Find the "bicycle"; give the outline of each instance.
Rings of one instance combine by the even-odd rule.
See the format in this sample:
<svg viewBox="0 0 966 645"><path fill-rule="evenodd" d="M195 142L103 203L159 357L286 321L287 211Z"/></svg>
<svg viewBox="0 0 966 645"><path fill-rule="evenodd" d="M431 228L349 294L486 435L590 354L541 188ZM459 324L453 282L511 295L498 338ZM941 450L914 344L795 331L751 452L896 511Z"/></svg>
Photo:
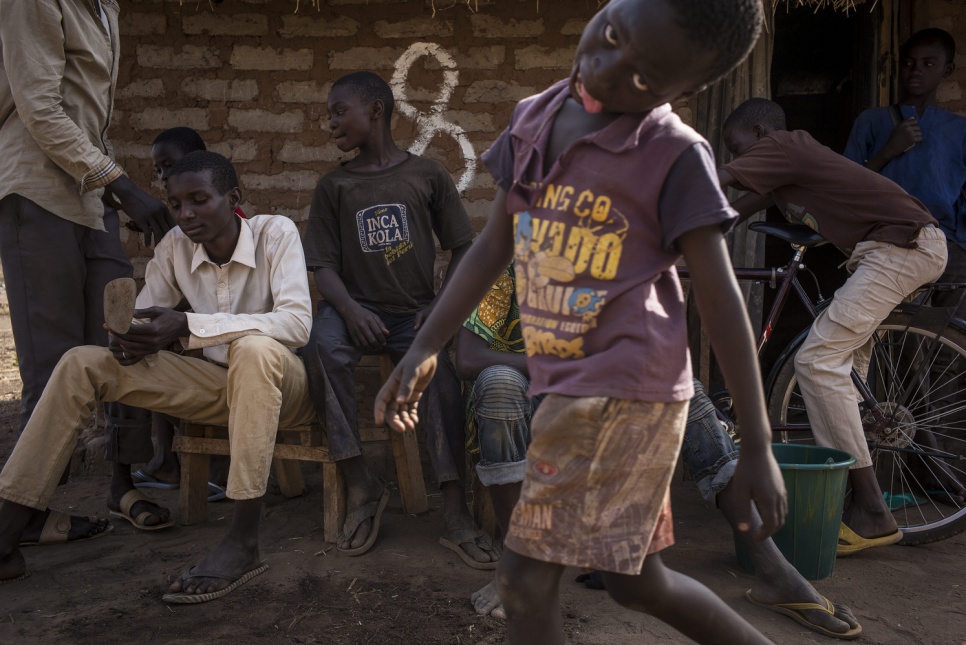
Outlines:
<svg viewBox="0 0 966 645"><path fill-rule="evenodd" d="M899 304L873 333L870 362L862 375L852 372L874 468L886 500L904 535L901 544L914 545L942 540L966 530L966 503L960 500L966 480L966 364L966 322L955 316L955 309L928 306L933 291L964 288L965 284L924 284L913 301ZM805 225L755 222L748 229L780 239L792 245L793 256L785 266L760 268L737 267L733 270L738 281L765 283L779 290L765 319L756 346L760 360L791 292L795 294L813 320L829 304L815 279L816 298L811 297L798 278L804 272L813 276L802 261L807 250L826 241ZM803 401L797 387L793 359L809 330L810 324L784 348L765 379L764 388L770 421L781 442L813 441ZM679 276L688 277L687 267L678 267Z"/></svg>

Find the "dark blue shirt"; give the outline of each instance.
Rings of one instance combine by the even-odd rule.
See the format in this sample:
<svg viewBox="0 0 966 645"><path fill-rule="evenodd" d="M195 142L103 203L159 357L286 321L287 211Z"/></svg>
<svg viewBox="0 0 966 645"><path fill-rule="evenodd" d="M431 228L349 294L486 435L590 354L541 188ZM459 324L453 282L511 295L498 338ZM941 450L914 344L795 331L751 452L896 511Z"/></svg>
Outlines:
<svg viewBox="0 0 966 645"><path fill-rule="evenodd" d="M921 142L887 163L880 172L922 202L936 219L945 234L966 249L966 144L966 119L943 109L928 107L922 117L918 119L923 138ZM869 109L860 114L853 127L844 155L855 162L863 164L887 142L895 126L889 107ZM916 114L915 106L900 106L904 119Z"/></svg>

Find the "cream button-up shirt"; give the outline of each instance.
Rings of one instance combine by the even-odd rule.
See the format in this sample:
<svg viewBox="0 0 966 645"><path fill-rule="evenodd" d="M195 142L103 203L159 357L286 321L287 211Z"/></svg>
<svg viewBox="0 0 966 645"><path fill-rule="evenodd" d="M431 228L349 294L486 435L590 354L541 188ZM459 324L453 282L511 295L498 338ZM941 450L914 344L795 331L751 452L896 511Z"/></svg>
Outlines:
<svg viewBox="0 0 966 645"><path fill-rule="evenodd" d="M144 286L137 299L138 310L153 306L173 308L185 297L193 311L187 314L191 336L181 341L189 349L203 348L206 359L222 365L228 365L228 346L234 339L253 334L268 336L293 349L304 346L308 341L312 323L311 299L303 251L298 231L294 223L284 216L261 215L241 220L240 236L231 259L223 265L213 262L202 245L191 242L177 227L168 232L157 246L154 257L147 266Z"/></svg>
<svg viewBox="0 0 966 645"><path fill-rule="evenodd" d="M106 135L110 122L119 61L118 8L117 0L101 0L97 6L92 0L0 0L0 198L17 193L61 218L103 231L103 187L124 174L112 159L112 151Z"/></svg>

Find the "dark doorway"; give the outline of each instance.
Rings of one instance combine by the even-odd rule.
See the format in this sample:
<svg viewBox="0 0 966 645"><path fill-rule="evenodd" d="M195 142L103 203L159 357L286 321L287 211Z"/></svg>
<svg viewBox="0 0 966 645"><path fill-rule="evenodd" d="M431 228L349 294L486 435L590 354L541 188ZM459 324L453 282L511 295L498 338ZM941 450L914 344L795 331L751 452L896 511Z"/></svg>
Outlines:
<svg viewBox="0 0 966 645"><path fill-rule="evenodd" d="M875 104L878 91L876 84L877 37L882 12L861 8L846 15L828 8L817 11L809 8L778 9L774 22L774 50L771 74L772 99L785 109L789 129L804 129L820 142L840 153L844 148L853 122L861 111ZM843 253L829 245L808 251L805 260L806 266L816 275L818 287L824 296L831 296L848 276L842 265L846 258ZM798 332L811 324L807 313L795 299L790 299L765 354L762 373L765 378L779 353ZM786 263L792 256L788 244L771 239L766 243L765 260L769 267ZM764 296L765 312L772 305L774 291L766 288ZM769 221L784 221L784 217L774 208L767 215ZM814 295L816 286L804 275L804 286Z"/></svg>

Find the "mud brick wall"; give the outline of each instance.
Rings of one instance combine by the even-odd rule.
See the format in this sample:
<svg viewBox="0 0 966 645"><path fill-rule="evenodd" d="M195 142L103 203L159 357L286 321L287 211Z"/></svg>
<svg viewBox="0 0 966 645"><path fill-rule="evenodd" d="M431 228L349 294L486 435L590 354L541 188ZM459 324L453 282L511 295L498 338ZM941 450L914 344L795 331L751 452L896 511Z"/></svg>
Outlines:
<svg viewBox="0 0 966 645"><path fill-rule="evenodd" d="M227 0L220 4L189 0L122 0L120 77L111 132L119 162L139 185L151 185L150 142L164 128L181 125L197 128L211 148L234 160L245 192L245 212L285 214L304 227L314 185L343 156L328 140L325 99L332 82L348 72L367 69L399 81L393 131L398 143L442 161L464 189L465 204L478 230L483 225L495 187L476 159L506 125L514 102L567 75L581 29L596 9L596 1L562 0L541 4L531 0L480 1L478 13L452 0L322 0L315 9L309 0L284 0ZM125 241L141 272L151 250L140 248L135 235Z"/></svg>
<svg viewBox="0 0 966 645"><path fill-rule="evenodd" d="M335 166L343 156L328 140L326 97L333 80L352 71L370 70L395 81L396 109L392 130L398 144L443 162L463 190L464 202L477 230L482 229L495 186L477 159L506 125L515 102L568 75L581 29L598 7L595 0L556 0L551 3L522 0L480 1L478 13L469 9L464 2L407 0L323 0L314 8L309 0L288 0L226 0L218 5L196 0L121 0L121 62L111 135L118 161L139 185L161 191L154 179L149 155L151 140L165 128L188 125L201 133L210 148L231 158L239 173L247 214L272 213L289 216L304 230L314 186L320 176ZM370 419L374 395L380 384L377 361L367 358L357 370L359 411L364 438L379 436ZM140 278L151 253L135 234L121 232ZM379 472L393 473L389 441L375 441L366 447ZM437 277L446 264L441 253Z"/></svg>

